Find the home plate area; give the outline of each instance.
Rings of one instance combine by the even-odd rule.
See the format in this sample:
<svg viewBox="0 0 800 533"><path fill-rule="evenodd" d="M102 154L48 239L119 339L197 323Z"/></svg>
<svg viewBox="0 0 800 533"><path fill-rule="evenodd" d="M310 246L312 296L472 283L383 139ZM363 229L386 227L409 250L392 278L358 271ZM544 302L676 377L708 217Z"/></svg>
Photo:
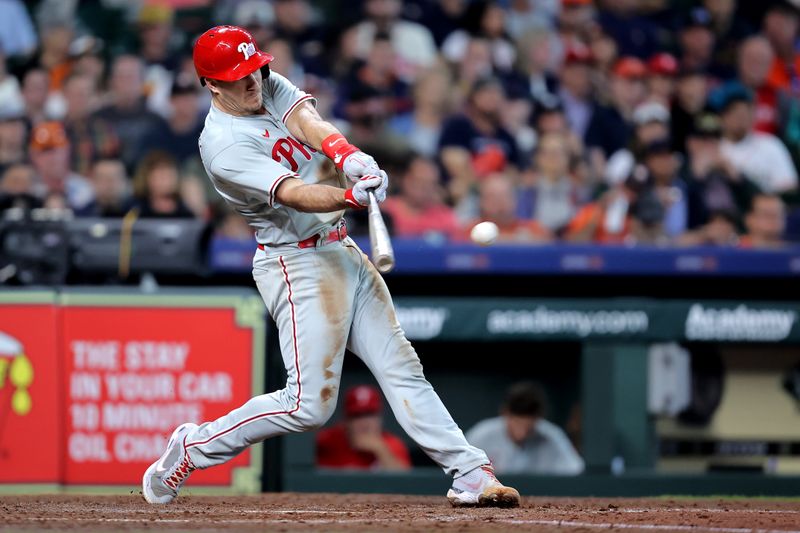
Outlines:
<svg viewBox="0 0 800 533"><path fill-rule="evenodd" d="M633 532L637 531L742 533L751 531L800 533L800 502L756 499L681 498L631 499L590 498L524 498L521 507L516 509L452 509L443 497L400 496L396 495L287 493L252 496L195 496L188 490L175 503L164 506L147 505L136 491L126 496L64 495L0 496L0 531L40 530L139 531L161 530L210 531L228 530L291 531L455 531L483 532L504 531L592 531L618 529Z"/></svg>

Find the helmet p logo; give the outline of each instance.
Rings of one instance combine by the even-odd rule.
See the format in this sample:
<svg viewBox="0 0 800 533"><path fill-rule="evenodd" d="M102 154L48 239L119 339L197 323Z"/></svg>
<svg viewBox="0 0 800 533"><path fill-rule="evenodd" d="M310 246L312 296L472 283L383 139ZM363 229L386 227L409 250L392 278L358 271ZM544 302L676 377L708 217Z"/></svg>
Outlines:
<svg viewBox="0 0 800 533"><path fill-rule="evenodd" d="M256 54L256 50L254 44L251 42L242 42L237 46L237 51L241 52L244 56L244 60L246 61L252 56Z"/></svg>

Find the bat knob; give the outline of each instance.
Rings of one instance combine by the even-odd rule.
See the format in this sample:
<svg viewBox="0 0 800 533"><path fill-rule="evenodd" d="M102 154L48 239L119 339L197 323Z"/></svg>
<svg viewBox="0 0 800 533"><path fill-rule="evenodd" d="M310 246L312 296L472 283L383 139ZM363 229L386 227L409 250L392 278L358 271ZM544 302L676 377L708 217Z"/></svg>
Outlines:
<svg viewBox="0 0 800 533"><path fill-rule="evenodd" d="M394 262L391 258L383 256L384 257L379 257L375 259L375 265L378 271L383 274L390 272L394 266Z"/></svg>

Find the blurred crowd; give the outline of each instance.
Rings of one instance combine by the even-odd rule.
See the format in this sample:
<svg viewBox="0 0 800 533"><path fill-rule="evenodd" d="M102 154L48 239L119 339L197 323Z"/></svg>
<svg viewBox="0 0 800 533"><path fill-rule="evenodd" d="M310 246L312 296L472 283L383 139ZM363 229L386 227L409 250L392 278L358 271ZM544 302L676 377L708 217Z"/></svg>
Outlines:
<svg viewBox="0 0 800 533"><path fill-rule="evenodd" d="M262 47L276 57L270 67L316 97L321 116L332 119L352 143L374 156L392 177L392 193L384 205L395 236L459 241L481 220L496 222L502 241L537 243L556 241L636 244L777 247L799 238L800 220L797 167L800 160L800 3L796 0L408 0L315 1L307 0L0 0L0 207L70 208L76 216L198 217L214 223L220 236L252 240L252 232L211 190L199 160L197 140L210 99L196 78L191 60L192 41L210 25L228 23L246 27Z"/></svg>

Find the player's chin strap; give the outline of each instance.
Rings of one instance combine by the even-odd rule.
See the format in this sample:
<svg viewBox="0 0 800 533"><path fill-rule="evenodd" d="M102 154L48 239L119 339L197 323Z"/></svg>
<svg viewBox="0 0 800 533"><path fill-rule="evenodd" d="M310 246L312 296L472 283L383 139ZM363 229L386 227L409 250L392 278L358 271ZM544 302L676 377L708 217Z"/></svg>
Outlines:
<svg viewBox="0 0 800 533"><path fill-rule="evenodd" d="M349 143L343 135L339 133L328 135L322 142L322 150L325 155L333 161L335 165L339 170L343 169L344 162L347 157L360 150L357 147Z"/></svg>

